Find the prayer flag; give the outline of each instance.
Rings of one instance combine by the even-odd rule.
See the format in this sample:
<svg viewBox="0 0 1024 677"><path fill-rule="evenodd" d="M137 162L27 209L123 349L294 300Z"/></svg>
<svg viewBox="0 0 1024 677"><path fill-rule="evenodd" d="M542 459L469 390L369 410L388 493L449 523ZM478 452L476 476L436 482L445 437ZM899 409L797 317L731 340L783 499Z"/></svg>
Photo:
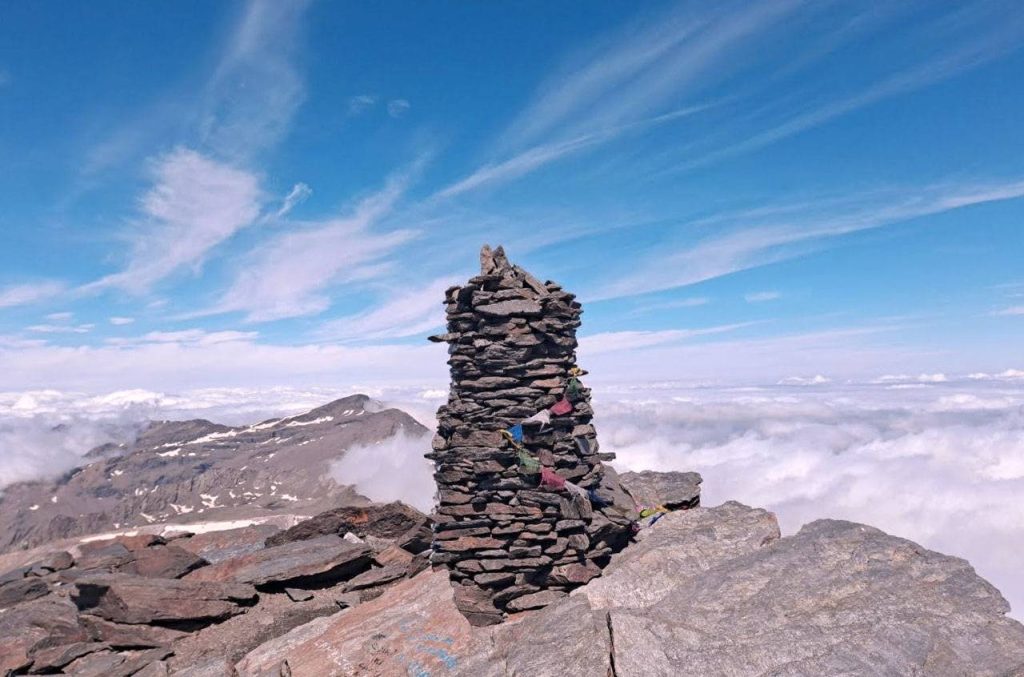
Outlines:
<svg viewBox="0 0 1024 677"><path fill-rule="evenodd" d="M522 422L524 424L530 424L539 423L542 427L550 423L551 412L545 409L529 417Z"/></svg>
<svg viewBox="0 0 1024 677"><path fill-rule="evenodd" d="M580 381L574 377L570 377L567 382L566 393L568 397L574 400L580 396L582 388Z"/></svg>
<svg viewBox="0 0 1024 677"><path fill-rule="evenodd" d="M589 499L594 506L601 507L606 507L612 504L609 501L599 496L593 488L587 491Z"/></svg>
<svg viewBox="0 0 1024 677"><path fill-rule="evenodd" d="M541 486L546 488L557 489L565 488L566 481L547 467L541 467Z"/></svg>
<svg viewBox="0 0 1024 677"><path fill-rule="evenodd" d="M580 454L586 456L592 454L592 449L591 444L589 439L585 437L575 437L574 439L576 443L579 450Z"/></svg>
<svg viewBox="0 0 1024 677"><path fill-rule="evenodd" d="M570 413L573 409L571 402L567 398L563 397L550 408L550 413L557 415L562 415Z"/></svg>
<svg viewBox="0 0 1024 677"><path fill-rule="evenodd" d="M523 428L521 424L516 424L508 429L507 431L511 437L514 442L521 442L523 438Z"/></svg>
<svg viewBox="0 0 1024 677"><path fill-rule="evenodd" d="M541 467L539 462L524 451L521 448L518 452L518 464L522 472L529 474L533 474L539 471Z"/></svg>

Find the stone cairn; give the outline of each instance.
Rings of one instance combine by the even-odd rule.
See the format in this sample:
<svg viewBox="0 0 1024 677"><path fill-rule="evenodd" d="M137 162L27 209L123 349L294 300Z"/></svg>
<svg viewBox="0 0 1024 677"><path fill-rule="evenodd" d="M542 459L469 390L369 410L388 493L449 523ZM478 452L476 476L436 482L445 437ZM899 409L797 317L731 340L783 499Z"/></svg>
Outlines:
<svg viewBox="0 0 1024 677"><path fill-rule="evenodd" d="M447 332L430 340L449 343L451 384L448 402L438 410L438 431L428 457L434 461L439 504L434 529L432 563L448 566L459 610L475 625L499 623L507 613L546 606L597 575L612 555L627 543L633 528L629 516L612 502L618 493L617 479L601 465L614 455L599 453L588 390L579 378L587 374L575 365L576 330L580 325L581 305L555 282L542 282L507 261L502 248L481 250L481 273L464 284L446 290Z"/></svg>

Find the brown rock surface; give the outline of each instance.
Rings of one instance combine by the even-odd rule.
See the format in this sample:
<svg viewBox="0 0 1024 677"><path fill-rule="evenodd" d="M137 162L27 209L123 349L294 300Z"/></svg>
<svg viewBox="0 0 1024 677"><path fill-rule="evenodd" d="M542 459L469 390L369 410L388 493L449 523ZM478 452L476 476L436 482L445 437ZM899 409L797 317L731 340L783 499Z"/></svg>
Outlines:
<svg viewBox="0 0 1024 677"><path fill-rule="evenodd" d="M322 586L335 581L346 579L368 568L371 562L372 550L368 545L350 543L337 536L331 535L307 540L287 542L199 569L189 574L185 581L231 581L250 584L260 587L295 587Z"/></svg>
<svg viewBox="0 0 1024 677"><path fill-rule="evenodd" d="M187 627L218 621L240 613L257 600L255 588L247 584L183 580L163 580L156 584L151 579L123 574L84 576L76 582L71 598L81 612L118 623L133 624L181 624Z"/></svg>
<svg viewBox="0 0 1024 677"><path fill-rule="evenodd" d="M474 636L470 625L454 606L446 572L424 572L399 584L377 599L302 626L253 650L236 665L239 675L246 677L264 674L275 669L285 660L296 677L307 675L381 675L432 674L436 675L459 674L460 660L481 652L490 642Z"/></svg>
<svg viewBox="0 0 1024 677"><path fill-rule="evenodd" d="M79 623L75 606L65 599L53 595L30 601L0 611L0 674L6 674L27 668L33 663L32 652L58 646L86 642L90 638Z"/></svg>
<svg viewBox="0 0 1024 677"><path fill-rule="evenodd" d="M269 524L261 524L238 528L197 534L175 541L176 545L202 558L212 564L261 550L268 539L281 531L279 527Z"/></svg>
<svg viewBox="0 0 1024 677"><path fill-rule="evenodd" d="M409 533L408 539L414 537L416 531L429 523L427 516L412 507L400 502L362 506L348 506L321 513L267 539L266 545L273 546L295 541L307 540L325 535L333 535L344 536L348 531L362 537L370 536L392 540Z"/></svg>

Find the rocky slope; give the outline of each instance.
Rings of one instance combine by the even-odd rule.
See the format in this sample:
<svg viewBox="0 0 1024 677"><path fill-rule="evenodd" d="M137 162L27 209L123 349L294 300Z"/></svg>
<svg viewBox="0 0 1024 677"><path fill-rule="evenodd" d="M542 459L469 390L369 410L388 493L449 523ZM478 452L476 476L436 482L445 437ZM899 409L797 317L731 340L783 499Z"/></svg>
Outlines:
<svg viewBox="0 0 1024 677"><path fill-rule="evenodd" d="M327 477L329 463L354 446L375 444L402 430L413 436L427 434L424 428L401 410L381 408L364 395L350 396L304 414L243 427L228 427L203 420L153 423L128 447L105 446L90 453L91 462L55 482L22 483L5 488L0 496L0 552L30 547L62 538L161 523L243 519L279 514L310 515L336 506L366 504L366 499Z"/></svg>
<svg viewBox="0 0 1024 677"><path fill-rule="evenodd" d="M0 577L0 674L50 673L111 676L332 677L412 675L486 677L642 677L680 675L1024 675L1024 626L1007 617L1006 601L963 560L936 553L864 525L830 520L812 522L795 535L782 538L773 514L736 503L673 511L642 530L599 576L546 608L519 613L498 626L472 627L457 607L446 569L429 569L430 518L398 503L331 510L285 531L265 525L167 540L148 535L82 543L66 551L50 552ZM694 486L692 474L623 474L623 490L663 503L684 497Z"/></svg>
<svg viewBox="0 0 1024 677"><path fill-rule="evenodd" d="M642 540L616 556L604 573L563 600L499 626L472 628L455 607L445 571L426 572L395 586L379 598L355 608L312 621L253 650L235 665L239 675L428 675L572 677L674 677L678 675L1024 675L1024 626L1006 617L1006 601L963 560L942 555L864 525L827 520L810 523L794 536L781 538L772 514L731 502L723 506L671 513L642 534Z"/></svg>

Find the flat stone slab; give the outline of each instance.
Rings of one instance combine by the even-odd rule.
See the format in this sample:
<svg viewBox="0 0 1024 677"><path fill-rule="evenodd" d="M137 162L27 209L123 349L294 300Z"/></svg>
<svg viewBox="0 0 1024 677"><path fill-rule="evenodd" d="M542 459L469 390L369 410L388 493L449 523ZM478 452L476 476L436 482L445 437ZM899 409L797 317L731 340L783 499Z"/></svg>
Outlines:
<svg viewBox="0 0 1024 677"><path fill-rule="evenodd" d="M370 567L373 551L369 545L351 543L336 535L328 535L313 539L289 542L250 553L196 570L187 576L186 580L203 581L228 581L251 584L260 587L294 587L317 586L340 580L346 580Z"/></svg>
<svg viewBox="0 0 1024 677"><path fill-rule="evenodd" d="M628 472L618 475L622 484L638 505L651 507L661 505L674 510L692 507L699 503L701 476L694 472L666 472L644 471L642 472Z"/></svg>
<svg viewBox="0 0 1024 677"><path fill-rule="evenodd" d="M286 659L293 675L443 675L462 674L460 668L466 657L482 653L486 646L473 636L470 625L454 606L447 572L426 572L396 585L377 598L331 616L314 620L262 645L251 652L235 666L241 676L269 674Z"/></svg>
<svg viewBox="0 0 1024 677"><path fill-rule="evenodd" d="M521 299L517 299L476 306L475 311L487 317L501 318L514 316L523 317L536 317L543 314L543 310L541 304L535 300Z"/></svg>
<svg viewBox="0 0 1024 677"><path fill-rule="evenodd" d="M249 584L172 579L165 579L158 582L148 578L123 574L85 576L77 580L70 598L81 612L118 623L137 624L188 622L208 623L221 620L243 612L247 606L255 602L257 597L256 590Z"/></svg>

